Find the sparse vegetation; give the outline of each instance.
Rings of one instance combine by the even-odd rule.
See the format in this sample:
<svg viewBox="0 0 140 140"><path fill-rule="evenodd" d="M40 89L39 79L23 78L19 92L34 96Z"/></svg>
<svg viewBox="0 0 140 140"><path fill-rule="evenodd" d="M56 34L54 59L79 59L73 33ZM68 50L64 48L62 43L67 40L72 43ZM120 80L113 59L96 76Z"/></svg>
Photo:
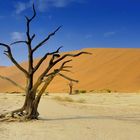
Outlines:
<svg viewBox="0 0 140 140"><path fill-rule="evenodd" d="M88 92L93 93L110 93L117 92L115 89L114 91L110 89L102 89L100 90L91 90Z"/></svg>
<svg viewBox="0 0 140 140"><path fill-rule="evenodd" d="M74 94L80 94L80 91L78 90L74 90Z"/></svg>
<svg viewBox="0 0 140 140"><path fill-rule="evenodd" d="M70 97L64 97L56 96L52 99L54 99L61 102L68 102L81 103L85 103L86 102L85 99L81 98L82 99L75 100Z"/></svg>
<svg viewBox="0 0 140 140"><path fill-rule="evenodd" d="M45 96L46 94L48 97L49 93L50 92L45 92Z"/></svg>
<svg viewBox="0 0 140 140"><path fill-rule="evenodd" d="M87 93L87 91L86 90L82 90L79 92L83 93Z"/></svg>
<svg viewBox="0 0 140 140"><path fill-rule="evenodd" d="M78 103L85 103L86 101L87 100L80 98L82 99L77 100Z"/></svg>
<svg viewBox="0 0 140 140"><path fill-rule="evenodd" d="M13 94L18 94L22 92L16 91L12 91L14 92L9 92Z"/></svg>
<svg viewBox="0 0 140 140"><path fill-rule="evenodd" d="M22 96L26 96L24 92L22 95Z"/></svg>
<svg viewBox="0 0 140 140"><path fill-rule="evenodd" d="M52 99L54 99L58 101L70 102L74 102L74 100L73 99L69 97L64 97L56 96Z"/></svg>
<svg viewBox="0 0 140 140"><path fill-rule="evenodd" d="M86 90L74 90L74 94L88 93L87 92Z"/></svg>

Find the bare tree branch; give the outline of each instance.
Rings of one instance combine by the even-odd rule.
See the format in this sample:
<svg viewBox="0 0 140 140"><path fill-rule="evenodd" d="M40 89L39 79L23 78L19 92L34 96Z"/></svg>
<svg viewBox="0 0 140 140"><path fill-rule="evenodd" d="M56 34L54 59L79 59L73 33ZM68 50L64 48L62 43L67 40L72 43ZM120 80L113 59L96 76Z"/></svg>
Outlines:
<svg viewBox="0 0 140 140"><path fill-rule="evenodd" d="M72 71L67 69L62 69L61 71L69 72L72 73Z"/></svg>
<svg viewBox="0 0 140 140"><path fill-rule="evenodd" d="M44 78L44 76L47 77L54 74L59 73L59 72L64 70L65 64L66 64L72 61L73 60L66 60L68 61L64 61L58 69L54 69L54 71L48 74L43 76Z"/></svg>
<svg viewBox="0 0 140 140"><path fill-rule="evenodd" d="M67 67L65 65L73 60L71 58L70 60L64 61L61 65L59 69L60 71L64 69L63 68Z"/></svg>
<svg viewBox="0 0 140 140"><path fill-rule="evenodd" d="M35 36L35 33L31 38L30 35L30 22L35 18L36 14L35 8L33 3L33 16L30 18L29 19L26 15L25 17L27 21L26 26L27 24L27 29L26 33L28 41L28 43L29 45Z"/></svg>
<svg viewBox="0 0 140 140"><path fill-rule="evenodd" d="M31 41L35 38L35 34L33 34L31 38Z"/></svg>
<svg viewBox="0 0 140 140"><path fill-rule="evenodd" d="M72 68L72 66L65 66L62 68Z"/></svg>
<svg viewBox="0 0 140 140"><path fill-rule="evenodd" d="M62 47L61 45L56 51L49 53L47 53L42 57L34 68L33 72L34 70L34 72L37 71L37 70L44 61L49 55L53 55L54 57L54 55L59 53L59 52Z"/></svg>
<svg viewBox="0 0 140 140"><path fill-rule="evenodd" d="M15 65L15 66L19 69L24 73L26 74L24 75L28 75L28 72L21 66L20 65L14 58L12 54L10 46L6 44L2 43L0 43L0 46L4 46L7 50L4 51L4 53Z"/></svg>
<svg viewBox="0 0 140 140"><path fill-rule="evenodd" d="M28 17L29 21L31 21L35 18L36 14L36 12L34 4L33 5L33 16L29 19Z"/></svg>
<svg viewBox="0 0 140 140"><path fill-rule="evenodd" d="M91 54L93 53L85 52L79 52L81 53L73 54L66 54L64 55L60 58L55 61L53 65L54 65L61 61L67 57L75 57L79 56L83 54Z"/></svg>
<svg viewBox="0 0 140 140"><path fill-rule="evenodd" d="M64 74L59 73L57 74L64 78L70 81L76 82L76 83L80 81L67 77L69 76L65 76Z"/></svg>
<svg viewBox="0 0 140 140"><path fill-rule="evenodd" d="M55 31L51 33L42 41L33 49L33 52L37 50L37 49L43 45L45 44L43 43L46 43L50 38L51 37L55 35L55 33L63 26L59 26Z"/></svg>
<svg viewBox="0 0 140 140"><path fill-rule="evenodd" d="M75 80L64 75L60 73L59 73L63 68L65 64L72 61L73 60L70 60L63 62L59 69L56 69L46 77L48 78L41 82L45 82L43 86L39 92L36 98L36 102L39 102L41 97L46 89L50 83L54 78L55 76L59 74L60 76L70 81L76 82L76 83L80 81L76 80Z"/></svg>
<svg viewBox="0 0 140 140"><path fill-rule="evenodd" d="M56 65L58 63L67 57L75 57L79 56L83 54L92 54L88 52L79 52L81 53L73 54L66 54L59 58L55 61L53 61L54 60L52 56L52 60L51 59L50 62L52 61L53 62L51 63L49 64L48 68L43 72L41 76L44 76L48 73L50 69ZM64 61L59 69L60 71L64 68L65 64L72 61L72 59L66 61ZM42 77L42 78L43 78L44 77Z"/></svg>
<svg viewBox="0 0 140 140"><path fill-rule="evenodd" d="M47 81L47 80L50 76L54 76L53 77L59 73L63 68L65 65L66 64L69 62L73 61L71 60L66 60L68 61L64 61L60 67L58 68L60 69L55 69L54 71L49 74L47 74L49 71L53 66L51 65L48 66L45 71L41 74L36 82L33 87L32 91L37 90L37 89L42 83L43 82ZM45 77L49 77L48 78L44 80Z"/></svg>
<svg viewBox="0 0 140 140"><path fill-rule="evenodd" d="M23 87L14 81L7 77L3 76L0 75L0 77L1 79L9 81L9 82L18 87L22 90L25 91L24 87Z"/></svg>
<svg viewBox="0 0 140 140"><path fill-rule="evenodd" d="M60 69L57 69L52 72L52 73L47 76L48 78L42 81L44 82L45 82L45 83L39 92L36 99L37 100L39 101L42 95L50 83L54 78L55 76L59 75L67 80L72 81L77 83L78 82L80 81L67 77L69 76L65 76L64 74L59 73L61 69L61 66ZM66 61L66 63L67 63L67 62Z"/></svg>
<svg viewBox="0 0 140 140"><path fill-rule="evenodd" d="M26 44L28 42L24 41L16 41L12 43L9 45L13 45L21 43L25 43Z"/></svg>
<svg viewBox="0 0 140 140"><path fill-rule="evenodd" d="M44 76L46 76L51 75L47 73L58 63L64 59L68 57L75 57L79 56L83 54L92 54L88 52L79 52L81 53L73 54L66 54L56 60L57 61L52 61L52 63L48 65L48 66L45 70L39 77L35 84L34 85L33 89L31 90L36 90L42 82L44 78ZM66 63L70 62L71 61L73 60L68 60L68 62L66 61L64 61L59 69L56 70L59 70L60 73L60 68L62 71L62 69ZM54 60L53 57L51 58Z"/></svg>
<svg viewBox="0 0 140 140"><path fill-rule="evenodd" d="M66 64L72 61L73 60L66 60L68 61L64 61L59 68L60 69L56 69L51 73L45 76L48 77L52 75L57 75L57 74L66 79L70 81L78 82L78 80L75 80L68 77L63 74L59 73L62 71L70 72L70 70L63 69L67 67L66 65L65 67ZM45 79L44 81L46 81Z"/></svg>

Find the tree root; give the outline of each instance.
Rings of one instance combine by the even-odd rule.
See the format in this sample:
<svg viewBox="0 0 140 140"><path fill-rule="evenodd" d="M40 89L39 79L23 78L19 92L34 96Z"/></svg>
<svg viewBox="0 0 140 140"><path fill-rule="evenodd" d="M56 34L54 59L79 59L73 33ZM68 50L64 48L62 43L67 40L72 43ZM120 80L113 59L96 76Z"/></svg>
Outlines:
<svg viewBox="0 0 140 140"><path fill-rule="evenodd" d="M31 115L26 112L24 108L20 108L20 109L15 110L11 112L3 113L5 114L0 114L0 122L6 122L4 121L8 122L19 121L17 122L32 120L37 120L39 115L38 111L37 114L35 114Z"/></svg>

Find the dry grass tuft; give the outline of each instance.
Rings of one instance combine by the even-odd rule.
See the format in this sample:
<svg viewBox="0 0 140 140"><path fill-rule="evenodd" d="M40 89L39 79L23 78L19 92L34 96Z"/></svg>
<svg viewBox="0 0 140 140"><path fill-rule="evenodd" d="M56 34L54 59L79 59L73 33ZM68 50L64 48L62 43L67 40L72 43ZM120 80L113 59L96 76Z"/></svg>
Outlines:
<svg viewBox="0 0 140 140"><path fill-rule="evenodd" d="M52 99L58 100L57 101L70 102L74 102L74 100L73 99L69 97L64 97L56 96Z"/></svg>
<svg viewBox="0 0 140 140"><path fill-rule="evenodd" d="M80 99L75 102L81 103L85 103L86 101L87 100L80 98L82 99Z"/></svg>
<svg viewBox="0 0 140 140"><path fill-rule="evenodd" d="M83 98L76 100L75 100L70 97L64 97L56 96L52 99L54 99L61 102L68 102L81 103L85 103L86 102L85 99L81 99Z"/></svg>

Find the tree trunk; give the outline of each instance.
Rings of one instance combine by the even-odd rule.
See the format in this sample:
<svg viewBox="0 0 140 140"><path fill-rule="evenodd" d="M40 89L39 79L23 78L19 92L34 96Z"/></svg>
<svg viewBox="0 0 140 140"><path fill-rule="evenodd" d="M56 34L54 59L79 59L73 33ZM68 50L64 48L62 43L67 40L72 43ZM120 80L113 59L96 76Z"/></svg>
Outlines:
<svg viewBox="0 0 140 140"><path fill-rule="evenodd" d="M32 80L31 76L28 80L27 78L27 87L28 87L26 91L26 95L24 104L22 108L12 112L15 113L20 113L24 116L25 116L26 119L38 119L39 114L37 108L38 110L38 106L42 95L47 87L53 79L55 75L51 75L44 84L42 88L39 92L37 96L36 94L36 90L33 90L32 87ZM14 117L14 114L13 115Z"/></svg>
<svg viewBox="0 0 140 140"><path fill-rule="evenodd" d="M40 115L39 114L37 110L38 104L37 106L35 100L36 94L36 90L34 91L32 91L33 83L33 75L29 75L31 76L27 77L27 83L26 96L25 101L23 107L22 107L25 113L26 118L29 119L38 119L36 118Z"/></svg>
<svg viewBox="0 0 140 140"><path fill-rule="evenodd" d="M72 95L73 85L72 81L70 81L69 86L70 89L69 94Z"/></svg>
<svg viewBox="0 0 140 140"><path fill-rule="evenodd" d="M37 119L37 118L39 114L37 110L38 105L37 107L35 100L35 96L33 96L37 93L32 92L34 93L28 93L28 95L27 95L23 108L24 106L24 109L26 116L27 119Z"/></svg>
<svg viewBox="0 0 140 140"><path fill-rule="evenodd" d="M70 89L69 94L72 95L72 86L70 86Z"/></svg>

